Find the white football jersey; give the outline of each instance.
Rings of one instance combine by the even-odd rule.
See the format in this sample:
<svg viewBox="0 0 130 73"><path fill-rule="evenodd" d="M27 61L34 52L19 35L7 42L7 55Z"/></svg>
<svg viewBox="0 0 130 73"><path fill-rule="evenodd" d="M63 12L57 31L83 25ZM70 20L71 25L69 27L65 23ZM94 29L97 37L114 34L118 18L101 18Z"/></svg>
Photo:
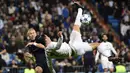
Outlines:
<svg viewBox="0 0 130 73"><path fill-rule="evenodd" d="M62 43L59 49L56 48L57 42L51 42L46 48L47 52L48 52L50 57L55 58L55 57L59 58L62 57L60 58L67 57L71 56L72 50L68 44L66 42ZM50 53L49 54L49 52L50 52Z"/></svg>
<svg viewBox="0 0 130 73"><path fill-rule="evenodd" d="M114 48L110 42L103 42L98 46L97 50L98 48L99 53L103 54L104 56L109 57L112 55L112 51L116 56L117 54L117 53Z"/></svg>

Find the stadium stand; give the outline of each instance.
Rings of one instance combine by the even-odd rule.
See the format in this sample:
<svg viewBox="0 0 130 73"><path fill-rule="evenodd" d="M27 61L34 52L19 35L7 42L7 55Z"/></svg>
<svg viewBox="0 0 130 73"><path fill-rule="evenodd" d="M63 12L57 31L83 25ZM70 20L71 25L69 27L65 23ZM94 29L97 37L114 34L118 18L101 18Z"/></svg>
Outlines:
<svg viewBox="0 0 130 73"><path fill-rule="evenodd" d="M64 41L68 42L69 38L69 35L72 30L73 23L75 18L76 12L69 3L71 1L69 0L1 0L0 3L0 43L1 43L5 46L7 51L9 54L9 59L10 61L7 66L2 68L3 73L24 73L24 69L26 68L26 65L22 56L20 53L21 51L24 47L27 42L26 33L28 29L33 27L38 32L36 33L40 35L44 33L45 33L50 36L53 41L57 41L58 37L59 36L55 35L59 30L63 30L64 39L65 37ZM122 6L122 7L117 8L115 12L113 10L112 14L108 15L103 14L103 9L104 11L103 6L105 9L105 4L109 3L110 2L106 0L87 0L87 4L85 0L81 0L83 1L83 3L92 15L92 23L89 25L83 25L81 29L81 30L83 41L90 42L95 42L99 41L98 35L101 34L98 32L103 32L103 31L107 33L111 30L113 38L111 37L110 37L115 48L118 52L121 57L125 60L123 63L125 65L127 73L128 72L130 72L130 33L129 29L125 31L125 35L122 35L120 31L120 26L122 23L127 25L130 26L129 22L130 22L129 18L130 14L129 13L129 8L124 8L128 5L124 4L125 2L117 2L114 0L110 0L110 1L114 1L113 5L115 4L115 7L113 6L115 9L117 4L119 3L119 5L116 7L120 6L121 6L120 3L122 3ZM53 59L53 64L55 69L57 73L62 73L66 72L71 73L77 72L82 73L85 71L83 65L82 58L81 56L77 58L74 57L66 59ZM19 67L14 69L8 65L10 64L15 60L18 66ZM98 65L97 66L97 73L102 71L100 64ZM122 15L123 16L120 16L116 15L118 11L119 10ZM123 23L123 19L125 22L127 23ZM13 72L8 72L11 71Z"/></svg>

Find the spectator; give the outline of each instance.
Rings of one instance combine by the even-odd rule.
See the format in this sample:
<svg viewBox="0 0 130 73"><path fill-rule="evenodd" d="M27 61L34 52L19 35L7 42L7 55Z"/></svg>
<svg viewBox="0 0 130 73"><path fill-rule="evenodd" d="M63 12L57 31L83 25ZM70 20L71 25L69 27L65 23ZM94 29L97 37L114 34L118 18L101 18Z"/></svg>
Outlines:
<svg viewBox="0 0 130 73"><path fill-rule="evenodd" d="M121 17L122 8L119 8L118 4L115 2L114 5L114 10L113 14L116 19L120 19Z"/></svg>
<svg viewBox="0 0 130 73"><path fill-rule="evenodd" d="M33 63L32 65L29 61L29 63L27 63L27 68L24 69L24 73L41 73L39 72L35 72L35 70L33 68Z"/></svg>
<svg viewBox="0 0 130 73"><path fill-rule="evenodd" d="M63 6L62 14L65 20L67 19L69 15L69 11L66 5Z"/></svg>
<svg viewBox="0 0 130 73"><path fill-rule="evenodd" d="M130 20L129 16L128 11L127 9L126 12L123 17L124 22L127 22L125 23L129 22L129 18Z"/></svg>
<svg viewBox="0 0 130 73"><path fill-rule="evenodd" d="M70 17L68 17L64 22L64 26L67 30L70 26L70 22L69 24L70 20Z"/></svg>
<svg viewBox="0 0 130 73"><path fill-rule="evenodd" d="M2 67L6 66L6 62L1 58L1 54L0 57L0 71L1 73Z"/></svg>
<svg viewBox="0 0 130 73"><path fill-rule="evenodd" d="M124 42L121 42L120 54L122 57L125 56L125 55L129 50L127 46L126 46Z"/></svg>
<svg viewBox="0 0 130 73"><path fill-rule="evenodd" d="M8 53L7 52L2 54L1 55L2 59L6 62L6 65L9 65L10 59L10 57Z"/></svg>
<svg viewBox="0 0 130 73"><path fill-rule="evenodd" d="M7 46L5 47L7 47L7 51L10 53L13 53L17 52L18 48L15 41L16 41L16 37L13 35L12 35L9 40L9 42Z"/></svg>
<svg viewBox="0 0 130 73"><path fill-rule="evenodd" d="M121 59L117 64L115 68L116 69L116 73L126 73L126 68Z"/></svg>
<svg viewBox="0 0 130 73"><path fill-rule="evenodd" d="M15 13L16 7L15 8L14 4L12 4L8 7L8 11L10 15Z"/></svg>
<svg viewBox="0 0 130 73"><path fill-rule="evenodd" d="M6 50L3 44L1 43L2 39L0 38L0 55L2 55L2 54L6 53ZM1 36L0 36L1 37Z"/></svg>
<svg viewBox="0 0 130 73"><path fill-rule="evenodd" d="M114 1L113 0L109 0L109 6L112 7L114 6Z"/></svg>
<svg viewBox="0 0 130 73"><path fill-rule="evenodd" d="M16 68L18 68L18 65L16 61L14 60L12 60L11 63L10 65L9 63L9 67Z"/></svg>
<svg viewBox="0 0 130 73"><path fill-rule="evenodd" d="M130 51L128 51L125 55L125 60L126 62L130 62Z"/></svg>
<svg viewBox="0 0 130 73"><path fill-rule="evenodd" d="M107 36L108 36L108 40L109 42L113 42L113 38L114 38L112 34L112 32L113 31L109 30Z"/></svg>
<svg viewBox="0 0 130 73"><path fill-rule="evenodd" d="M57 4L57 9L59 17L63 16L62 15L62 3L58 3L60 4Z"/></svg>
<svg viewBox="0 0 130 73"><path fill-rule="evenodd" d="M4 24L2 19L0 15L0 35L2 35Z"/></svg>
<svg viewBox="0 0 130 73"><path fill-rule="evenodd" d="M120 25L120 28L121 34L124 38L127 34L126 33L129 28L130 30L130 24L129 26L127 22L126 24L123 20Z"/></svg>
<svg viewBox="0 0 130 73"><path fill-rule="evenodd" d="M130 38L130 28L129 31L128 29L126 33L128 34L126 35L128 46L130 42L128 41Z"/></svg>

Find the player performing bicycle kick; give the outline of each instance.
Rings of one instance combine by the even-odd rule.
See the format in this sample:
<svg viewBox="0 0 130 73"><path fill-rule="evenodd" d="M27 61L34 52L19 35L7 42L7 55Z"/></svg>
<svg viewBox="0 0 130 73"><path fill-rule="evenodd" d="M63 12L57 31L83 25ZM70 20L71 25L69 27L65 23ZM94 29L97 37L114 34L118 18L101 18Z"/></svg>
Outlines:
<svg viewBox="0 0 130 73"><path fill-rule="evenodd" d="M60 32L58 33L59 37L58 42L54 42L50 40L50 39L46 34L45 36L46 46L46 50L48 54L49 57L54 58L64 58L77 55L82 55L87 51L91 51L96 48L99 44L100 43L91 43L83 42L82 38L81 37L80 28L82 23L80 22L80 18L81 20L83 10L80 8L78 8L78 11L75 21L73 28L73 29L70 35L70 39L69 43L63 42L63 37L62 32Z"/></svg>

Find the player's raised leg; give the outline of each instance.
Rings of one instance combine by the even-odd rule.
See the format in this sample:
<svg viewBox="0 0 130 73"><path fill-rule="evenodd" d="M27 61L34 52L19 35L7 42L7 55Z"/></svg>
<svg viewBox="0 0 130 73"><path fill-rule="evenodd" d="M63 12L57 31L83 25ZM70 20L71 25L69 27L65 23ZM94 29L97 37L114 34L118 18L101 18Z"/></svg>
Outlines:
<svg viewBox="0 0 130 73"><path fill-rule="evenodd" d="M82 40L80 32L80 28L82 23L80 21L81 16L82 18L82 14L83 10L80 8L78 8L78 12L74 23L73 29L70 35L70 39L69 44L71 44L72 45L75 41L76 39L76 42L82 42Z"/></svg>
<svg viewBox="0 0 130 73"><path fill-rule="evenodd" d="M78 31L80 32L80 28L82 23L81 22L80 20L82 16L82 12L83 12L82 8L78 8L78 12L74 23L73 30Z"/></svg>
<svg viewBox="0 0 130 73"><path fill-rule="evenodd" d="M69 44L75 46L75 47L78 47L79 44L79 42L82 42L80 43L82 45L82 47L87 47L87 48L84 48L84 51L92 51L92 49L95 49L99 45L99 43L87 43L87 42L83 42L82 38L81 38L80 28L81 28L81 25L82 23L81 23L81 18L82 18L83 9L82 8L78 8L78 12L74 24L72 33L70 34L70 41ZM77 45L74 45L77 44ZM78 43L77 42L78 42ZM81 43L82 43L82 44Z"/></svg>

